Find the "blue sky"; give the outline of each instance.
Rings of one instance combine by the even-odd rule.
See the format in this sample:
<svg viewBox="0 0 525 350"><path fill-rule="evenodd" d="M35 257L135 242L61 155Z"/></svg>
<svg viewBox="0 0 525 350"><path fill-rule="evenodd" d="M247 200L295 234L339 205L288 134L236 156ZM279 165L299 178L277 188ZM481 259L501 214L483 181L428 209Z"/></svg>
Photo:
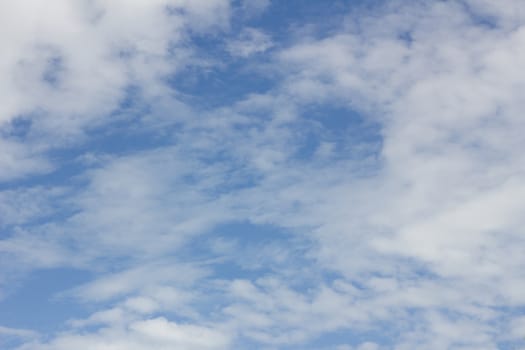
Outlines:
<svg viewBox="0 0 525 350"><path fill-rule="evenodd" d="M0 4L0 91L3 97L0 114L0 348L8 350L283 349L360 350L525 349L525 232L524 127L525 51L525 4L517 0L378 1L250 0L58 0L51 2L26 0Z"/></svg>

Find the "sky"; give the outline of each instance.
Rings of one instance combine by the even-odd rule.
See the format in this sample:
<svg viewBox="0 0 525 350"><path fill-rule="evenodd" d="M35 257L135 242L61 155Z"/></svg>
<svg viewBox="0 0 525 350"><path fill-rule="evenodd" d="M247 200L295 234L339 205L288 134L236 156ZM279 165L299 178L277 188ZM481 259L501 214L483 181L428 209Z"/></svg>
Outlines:
<svg viewBox="0 0 525 350"><path fill-rule="evenodd" d="M513 0L20 0L0 2L0 323L1 350L292 350L444 350L525 349L525 1Z"/></svg>

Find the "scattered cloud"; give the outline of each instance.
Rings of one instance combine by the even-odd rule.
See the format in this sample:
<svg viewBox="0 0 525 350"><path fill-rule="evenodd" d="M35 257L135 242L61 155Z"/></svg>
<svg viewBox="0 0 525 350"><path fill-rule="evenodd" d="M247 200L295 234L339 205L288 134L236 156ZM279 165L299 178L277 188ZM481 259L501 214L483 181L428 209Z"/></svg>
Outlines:
<svg viewBox="0 0 525 350"><path fill-rule="evenodd" d="M259 30L252 28L245 28L239 35L238 39L228 42L227 47L229 53L233 56L238 56L244 58L246 58L254 54L261 53L266 51L273 46L271 39L268 35Z"/></svg>
<svg viewBox="0 0 525 350"><path fill-rule="evenodd" d="M0 85L6 101L0 111L0 303L23 303L24 278L43 269L73 268L91 273L88 281L72 286L58 279L53 297L85 309L49 329L24 330L24 317L0 316L0 335L19 339L9 348L21 350L102 349L220 349L255 348L282 349L498 349L523 346L524 266L524 199L523 113L525 13L520 1L506 0L496 6L488 1L382 1L370 6L339 6L346 11L317 21L331 21L330 30L315 32L323 23L304 23L291 34L277 33L273 22L261 14L277 4L266 1L249 2L160 0L127 2L57 1L47 6L28 0L0 9L0 41L5 48L0 67L6 78ZM281 9L281 20L303 21L299 13ZM185 90L178 79L192 77L196 91Z"/></svg>
<svg viewBox="0 0 525 350"><path fill-rule="evenodd" d="M19 329L4 327L0 326L0 334L4 336L10 336L22 338L31 338L36 337L37 333L33 331L24 329Z"/></svg>

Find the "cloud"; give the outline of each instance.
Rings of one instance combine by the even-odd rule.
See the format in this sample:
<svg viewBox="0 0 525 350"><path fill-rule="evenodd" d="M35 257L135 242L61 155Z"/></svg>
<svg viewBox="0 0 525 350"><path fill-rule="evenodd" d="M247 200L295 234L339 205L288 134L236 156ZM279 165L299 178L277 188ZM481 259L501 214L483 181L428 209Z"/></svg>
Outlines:
<svg viewBox="0 0 525 350"><path fill-rule="evenodd" d="M174 262L166 262L164 263L144 264L138 267L134 267L117 273L101 276L97 279L85 285L80 286L70 292L85 300L96 301L100 302L105 300L128 295L133 295L139 292L151 292L150 289L160 288L161 292L163 285L175 285L181 287L190 287L198 280L208 275L206 269L195 266L189 266ZM135 299L130 299L125 303L128 304Z"/></svg>
<svg viewBox="0 0 525 350"><path fill-rule="evenodd" d="M227 349L231 340L219 330L201 326L171 322L164 318L160 317L141 321L132 322L123 329L115 328L105 328L95 333L86 335L76 334L65 335L48 345L41 345L37 343L28 343L19 349L33 349L37 350L55 349L60 350L75 347L82 347L95 350L108 348L115 349L127 349L136 350L149 349L153 347L160 349L184 348L190 350L219 349Z"/></svg>
<svg viewBox="0 0 525 350"><path fill-rule="evenodd" d="M7 181L26 176L31 174L46 173L52 170L53 168L52 164L48 161L35 156L34 153L37 153L20 143L12 140L0 140L0 145L2 148L3 152L0 158L0 164L1 168L0 173L0 181Z"/></svg>
<svg viewBox="0 0 525 350"><path fill-rule="evenodd" d="M84 140L82 136L87 130L111 121L107 116L120 109L130 86L147 86L147 95L154 96L167 91L163 80L166 75L174 74L190 64L192 49L185 38L192 32L202 33L226 26L229 14L229 4L225 1L162 1L125 3L119 2L106 3L98 1L57 1L45 7L37 1L26 0L5 7L2 11L3 34L0 38L5 51L0 67L0 71L5 77L0 88L6 100L0 111L0 128L9 128L9 124L28 119L25 141L23 145L1 138L5 151L1 160L3 170L1 176L3 180L43 171L49 171L50 166L46 164L44 151ZM16 166L11 159L17 159Z"/></svg>
<svg viewBox="0 0 525 350"><path fill-rule="evenodd" d="M4 336L10 336L22 338L33 338L37 336L37 333L33 331L24 329L18 329L0 326L0 334Z"/></svg>
<svg viewBox="0 0 525 350"><path fill-rule="evenodd" d="M29 342L20 349L58 350L79 347L90 349L163 349L290 348L393 349L494 349L522 342L523 270L523 138L524 32L520 3L508 0L504 9L479 1L385 2L376 6L351 10L331 31L306 35L274 46L257 71L231 101L209 108L205 97L185 96L175 79L199 54L227 43L230 54L244 59L210 66L201 88L217 77L235 86L227 64L253 67L254 56L269 49L277 37L271 39L250 22L238 37L226 31L234 5L223 2L158 1L123 4L88 3L54 4L43 12L41 21L28 20L25 26L39 25L37 33L23 26L16 30L21 40L11 40L17 56L0 68L14 76L2 86L17 102L4 107L5 149L5 180L53 170L44 154L54 147L79 147L64 135L83 135L84 149L74 153L80 168L56 187L23 183L0 193L2 224L11 233L0 241L4 271L72 266L94 272L93 280L62 293L92 307L88 317L72 315L68 329L38 342ZM136 85L139 97L125 103L137 108L139 116L129 116L121 105L130 84ZM14 132L19 114L31 119L29 130ZM124 110L115 122L122 130L109 126L116 109ZM193 35L202 37L198 50L188 43ZM224 29L224 37L202 34ZM12 10L24 14L27 8L18 5Z"/></svg>
<svg viewBox="0 0 525 350"><path fill-rule="evenodd" d="M270 7L271 3L271 0L255 0L249 1L243 0L241 3L240 9L241 9L243 14L249 18L251 17L255 17L261 14Z"/></svg>
<svg viewBox="0 0 525 350"><path fill-rule="evenodd" d="M227 43L227 49L229 53L233 56L237 56L245 58L258 53L262 53L266 51L273 46L271 39L268 35L264 33L259 30L252 28L245 28L239 35L238 39L231 41Z"/></svg>

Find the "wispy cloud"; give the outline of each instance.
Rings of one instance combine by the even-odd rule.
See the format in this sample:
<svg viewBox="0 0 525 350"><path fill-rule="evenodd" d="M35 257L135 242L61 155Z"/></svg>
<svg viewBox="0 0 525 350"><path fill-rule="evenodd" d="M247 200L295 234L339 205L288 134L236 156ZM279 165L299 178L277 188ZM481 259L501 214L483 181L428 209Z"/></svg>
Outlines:
<svg viewBox="0 0 525 350"><path fill-rule="evenodd" d="M523 5L518 1L506 0L496 7L490 1L385 1L367 7L341 3L331 18L313 4L303 10L323 14L307 21L277 2L159 1L144 2L56 2L46 7L26 0L1 12L12 34L0 36L8 49L0 68L7 78L0 86L7 102L0 111L0 201L0 286L7 301L24 288L20 278L44 269L71 268L91 272L89 280L73 286L56 282L55 296L86 308L86 313L74 313L39 340L30 339L18 349L41 350L120 348L143 350L153 348L216 349L252 348L305 349L491 349L523 346L523 209L523 103L525 38ZM263 11L272 11L294 22L284 32L276 33L275 18L267 19ZM0 333L32 338L26 331L0 327ZM184 89L178 79L192 79L195 90Z"/></svg>
<svg viewBox="0 0 525 350"><path fill-rule="evenodd" d="M264 33L259 30L251 28L246 28L240 33L239 38L231 41L227 44L227 48L232 56L239 56L245 58L255 54L264 52L273 46L271 39L268 35Z"/></svg>
<svg viewBox="0 0 525 350"><path fill-rule="evenodd" d="M36 337L37 333L33 331L24 329L20 329L5 327L0 326L0 334L4 335L5 336L11 336L23 338L31 338Z"/></svg>

